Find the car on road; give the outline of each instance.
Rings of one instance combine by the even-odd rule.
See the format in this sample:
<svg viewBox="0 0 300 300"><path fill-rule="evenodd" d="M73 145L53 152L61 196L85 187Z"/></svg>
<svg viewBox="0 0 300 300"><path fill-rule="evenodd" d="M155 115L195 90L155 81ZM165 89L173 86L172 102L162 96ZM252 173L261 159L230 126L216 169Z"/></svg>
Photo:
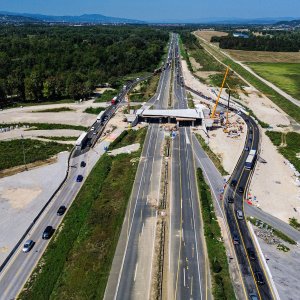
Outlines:
<svg viewBox="0 0 300 300"><path fill-rule="evenodd" d="M78 175L76 179L77 182L82 182L83 178L83 176L82 175Z"/></svg>
<svg viewBox="0 0 300 300"><path fill-rule="evenodd" d="M251 149L248 147L249 146L245 147L245 151L249 151Z"/></svg>
<svg viewBox="0 0 300 300"><path fill-rule="evenodd" d="M81 167L85 167L86 165L85 161L81 161L80 165Z"/></svg>
<svg viewBox="0 0 300 300"><path fill-rule="evenodd" d="M233 243L234 245L238 245L240 243L239 236L237 234L233 234Z"/></svg>
<svg viewBox="0 0 300 300"><path fill-rule="evenodd" d="M252 138L249 138L249 143L252 143Z"/></svg>
<svg viewBox="0 0 300 300"><path fill-rule="evenodd" d="M233 179L230 184L233 188L234 187L237 185L237 180L235 179Z"/></svg>
<svg viewBox="0 0 300 300"><path fill-rule="evenodd" d="M228 199L228 203L234 203L234 197L232 196L228 196L227 201Z"/></svg>
<svg viewBox="0 0 300 300"><path fill-rule="evenodd" d="M241 210L237 210L236 213L238 221L239 220L243 220L244 219L243 212Z"/></svg>
<svg viewBox="0 0 300 300"><path fill-rule="evenodd" d="M95 127L93 125L90 130L90 131L94 131L95 129Z"/></svg>
<svg viewBox="0 0 300 300"><path fill-rule="evenodd" d="M29 252L33 247L34 245L34 241L32 240L27 240L24 245L22 251L25 253Z"/></svg>
<svg viewBox="0 0 300 300"><path fill-rule="evenodd" d="M253 248L247 248L248 255L250 260L256 260L256 256L255 252Z"/></svg>
<svg viewBox="0 0 300 300"><path fill-rule="evenodd" d="M244 193L244 187L243 186L239 186L238 191L241 195L242 194Z"/></svg>
<svg viewBox="0 0 300 300"><path fill-rule="evenodd" d="M62 216L65 212L66 211L66 207L63 205L61 206L60 206L57 212L58 217L59 216Z"/></svg>
<svg viewBox="0 0 300 300"><path fill-rule="evenodd" d="M262 273L258 271L259 272L255 272L254 274L256 282L260 285L264 285L265 283L265 281Z"/></svg>
<svg viewBox="0 0 300 300"><path fill-rule="evenodd" d="M46 227L42 235L42 238L45 239L50 239L54 231L54 228L53 227L49 225L49 226Z"/></svg>

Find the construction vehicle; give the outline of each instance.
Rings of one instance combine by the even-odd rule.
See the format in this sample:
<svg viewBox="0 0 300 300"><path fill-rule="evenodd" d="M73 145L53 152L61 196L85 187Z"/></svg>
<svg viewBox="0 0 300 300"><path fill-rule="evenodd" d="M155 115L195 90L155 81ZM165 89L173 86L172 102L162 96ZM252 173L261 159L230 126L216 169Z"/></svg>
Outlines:
<svg viewBox="0 0 300 300"><path fill-rule="evenodd" d="M225 74L223 80L220 91L219 92L216 102L212 111L211 118L214 119L216 118L216 111L221 95L222 91L226 81L226 79L228 75L230 68L231 67L227 66Z"/></svg>

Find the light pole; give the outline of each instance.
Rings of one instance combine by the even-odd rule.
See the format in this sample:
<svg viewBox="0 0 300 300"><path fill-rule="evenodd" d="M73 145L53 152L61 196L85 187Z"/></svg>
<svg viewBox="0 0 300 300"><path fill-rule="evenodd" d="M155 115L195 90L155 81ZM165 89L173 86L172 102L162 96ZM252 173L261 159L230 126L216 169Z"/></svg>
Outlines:
<svg viewBox="0 0 300 300"><path fill-rule="evenodd" d="M26 172L27 171L26 158L25 154L24 141L24 137L21 133L22 148L23 152L23 157L25 168Z"/></svg>

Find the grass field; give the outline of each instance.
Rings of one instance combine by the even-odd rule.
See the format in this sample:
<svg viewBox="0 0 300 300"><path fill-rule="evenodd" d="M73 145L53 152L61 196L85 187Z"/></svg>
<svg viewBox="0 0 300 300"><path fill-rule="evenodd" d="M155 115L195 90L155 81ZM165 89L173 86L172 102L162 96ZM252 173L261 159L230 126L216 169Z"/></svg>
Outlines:
<svg viewBox="0 0 300 300"><path fill-rule="evenodd" d="M28 126L31 127L26 130L46 130L65 129L71 129L76 130L85 131L89 128L84 126L78 125L61 124L51 123L2 123L1 125L0 123L0 128L11 127L9 126L14 126L18 125L20 127L24 126Z"/></svg>
<svg viewBox="0 0 300 300"><path fill-rule="evenodd" d="M100 95L94 102L109 102L113 99L112 98L116 96L118 92L115 90L107 90L103 92L104 93Z"/></svg>
<svg viewBox="0 0 300 300"><path fill-rule="evenodd" d="M101 107L89 107L85 109L84 112L86 113L98 115L100 112L105 110L107 108Z"/></svg>
<svg viewBox="0 0 300 300"><path fill-rule="evenodd" d="M68 107L62 107L58 108L53 108L41 110L36 110L31 112L37 113L41 113L56 112L63 112L74 111L74 110Z"/></svg>
<svg viewBox="0 0 300 300"><path fill-rule="evenodd" d="M38 161L45 160L60 152L65 151L70 151L72 147L71 145L60 144L55 142L45 142L37 140L27 139L17 139L19 140L3 141L0 142L0 151L2 158L6 158L0 160L0 171L3 170L14 167L19 166L24 164L23 149L24 144L24 149L26 161L27 164L32 163Z"/></svg>
<svg viewBox="0 0 300 300"><path fill-rule="evenodd" d="M115 157L104 155L96 164L70 208L58 232L51 241L41 261L30 278L19 298L23 300L40 299L103 299L107 281L123 221L127 205L131 192L138 164L136 160L140 157L141 151L130 154L122 154ZM136 138L140 136L140 132L136 132Z"/></svg>
<svg viewBox="0 0 300 300"><path fill-rule="evenodd" d="M201 46L211 53L214 56L225 64L230 66L232 70L233 70L241 76L248 82L252 85L259 91L264 94L268 96L268 98L281 108L285 112L290 116L296 121L300 123L300 108L286 99L264 83L256 77L250 73L239 64L234 62L234 61L223 54L218 48L214 47L209 43L206 43L199 39ZM196 31L196 36L198 36Z"/></svg>
<svg viewBox="0 0 300 300"><path fill-rule="evenodd" d="M300 172L300 160L299 156L300 150L300 134L295 132L290 132L286 134L285 133L270 131L266 131L266 134L271 140L274 145L277 146L278 151L288 160L294 165L298 172ZM282 142L286 143L286 146L282 145Z"/></svg>
<svg viewBox="0 0 300 300"><path fill-rule="evenodd" d="M204 39L208 42L210 42L211 38L211 37L216 36L220 37L225 36L229 35L228 34L227 32L216 31L212 30L200 30L198 31L197 32L197 33L200 37Z"/></svg>
<svg viewBox="0 0 300 300"><path fill-rule="evenodd" d="M76 141L78 137L72 136L38 136L38 138L40 138L56 141Z"/></svg>
<svg viewBox="0 0 300 300"><path fill-rule="evenodd" d="M297 99L300 99L300 63L248 63L249 66L259 75L267 80L271 82L289 94Z"/></svg>
<svg viewBox="0 0 300 300"><path fill-rule="evenodd" d="M204 231L211 274L212 288L212 292L215 300L221 300L226 299L231 300L236 299L229 273L226 251L221 236L221 230L216 217L213 207L213 202L210 189L206 183L201 168L197 169L197 177L199 194L200 200Z"/></svg>

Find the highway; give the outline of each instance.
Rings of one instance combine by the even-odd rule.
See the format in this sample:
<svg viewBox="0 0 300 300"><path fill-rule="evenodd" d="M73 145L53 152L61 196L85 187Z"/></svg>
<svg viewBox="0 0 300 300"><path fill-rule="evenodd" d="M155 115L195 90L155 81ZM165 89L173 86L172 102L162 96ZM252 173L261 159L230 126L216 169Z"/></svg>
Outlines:
<svg viewBox="0 0 300 300"><path fill-rule="evenodd" d="M154 258L157 217L157 208L159 204L162 161L162 145L164 138L164 131L160 128L158 124L150 124L146 136L142 153L142 157L139 164L131 197L114 258L108 281L104 299L149 299L151 294L152 272L152 266ZM171 68L167 67L162 72L157 89L156 93L145 106L152 106L156 108L167 108L168 104L171 73ZM172 57L173 37L172 35L165 66Z"/></svg>
<svg viewBox="0 0 300 300"><path fill-rule="evenodd" d="M273 291L270 287L262 262L260 260L250 234L246 222L245 218L242 220L238 220L236 213L237 210L241 210L245 217L244 206L245 193L249 180L251 180L251 170L247 170L245 167L245 162L249 152L245 150L242 154L236 167L231 177L231 181L236 179L237 183L234 187L229 184L229 186L225 194L224 201L224 206L228 223L232 237L235 235L239 236L240 244L235 245L235 249L246 288L248 294L255 292L260 299L274 299ZM259 130L257 125L253 119L241 113L242 117L247 120L248 132L245 145L253 149L257 150L259 146ZM261 285L256 282L254 273L261 272L266 283ZM255 252L256 259L250 259L248 252L249 247ZM228 203L228 197L234 197L234 203ZM240 186L245 189L242 193L238 191Z"/></svg>
<svg viewBox="0 0 300 300"><path fill-rule="evenodd" d="M195 172L191 131L189 127L180 127L178 134L173 140L172 146L171 179L170 215L169 250L169 290L168 295L169 299L210 299L208 267L203 233ZM173 90L174 94L174 108L181 109L187 108L187 104L185 90L182 76L181 65L179 54L178 39L175 50L174 86Z"/></svg>
<svg viewBox="0 0 300 300"><path fill-rule="evenodd" d="M93 134L93 130L88 132L88 144L82 149L77 149L74 151L70 161L69 173L66 181L34 224L24 239L0 273L0 300L14 299L18 295L40 259L49 244L49 240L42 240L42 234L47 225L51 225L56 230L63 219L63 216L57 216L56 212L61 205L63 205L69 208L80 189L84 181L100 157L104 152L104 147L108 147L109 143L105 141L101 143L91 150L91 146L95 145L98 138L101 134L107 122L111 118L129 90L136 84L143 78L130 82L118 95L118 104L114 106L110 106L105 113L107 120L101 123L96 121L93 125L97 134ZM33 249L28 253L23 253L22 250L24 242L31 238L35 243ZM78 175L83 175L83 182L75 182ZM85 161L87 166L83 167L80 166L81 161Z"/></svg>

